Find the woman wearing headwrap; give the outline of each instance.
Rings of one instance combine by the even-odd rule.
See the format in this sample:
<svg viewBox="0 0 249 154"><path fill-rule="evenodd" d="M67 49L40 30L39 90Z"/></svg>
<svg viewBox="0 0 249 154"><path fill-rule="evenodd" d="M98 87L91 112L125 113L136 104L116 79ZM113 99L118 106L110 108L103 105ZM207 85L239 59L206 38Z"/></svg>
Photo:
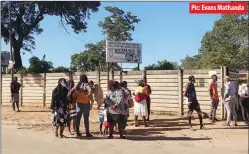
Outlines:
<svg viewBox="0 0 249 154"><path fill-rule="evenodd" d="M148 116L148 112L146 98L146 94L144 86L143 80L139 80L138 82L137 80L138 87L135 88L135 91L134 96L135 94L134 101L135 102L134 105L135 123L135 127L137 127L139 125L138 118L140 116L144 117L143 118L145 128L147 126L146 121L146 117Z"/></svg>
<svg viewBox="0 0 249 154"><path fill-rule="evenodd" d="M56 137L60 136L62 138L64 137L63 132L64 132L64 128L68 125L69 115L68 100L67 98L68 90L66 87L66 81L64 78L60 78L58 82L58 83L57 87L53 90L52 94L52 98L51 105L52 113L54 113L53 125L55 126L55 135ZM60 132L58 135L58 131L60 128Z"/></svg>

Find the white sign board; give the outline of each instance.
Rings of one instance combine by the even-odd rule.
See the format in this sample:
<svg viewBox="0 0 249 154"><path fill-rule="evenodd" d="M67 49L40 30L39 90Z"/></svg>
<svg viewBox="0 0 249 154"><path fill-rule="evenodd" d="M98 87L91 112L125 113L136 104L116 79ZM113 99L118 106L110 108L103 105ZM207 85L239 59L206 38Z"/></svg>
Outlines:
<svg viewBox="0 0 249 154"><path fill-rule="evenodd" d="M117 41L106 41L106 62L111 62L122 63L120 62L129 63L142 63L142 45L139 43L133 43Z"/></svg>

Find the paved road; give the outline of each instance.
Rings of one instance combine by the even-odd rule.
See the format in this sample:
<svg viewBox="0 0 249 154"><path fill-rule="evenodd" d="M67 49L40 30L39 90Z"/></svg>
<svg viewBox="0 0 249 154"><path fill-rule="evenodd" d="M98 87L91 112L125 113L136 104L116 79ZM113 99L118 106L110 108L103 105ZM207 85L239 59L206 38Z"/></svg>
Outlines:
<svg viewBox="0 0 249 154"><path fill-rule="evenodd" d="M85 154L89 153L100 154L131 154L135 153L150 154L174 154L178 153L193 154L219 154L223 153L228 154L247 154L248 152L245 146L249 143L244 143L247 137L240 140L244 142L239 144L232 140L226 140L225 138L223 144L217 141L203 140L186 140L186 138L169 138L164 140L150 141L126 140L122 140L116 139L112 140L102 139L93 139L89 140L83 139L82 140L71 138L64 139L60 139L54 138L51 133L41 132L37 132L29 130L18 129L13 126L3 126L2 132L3 136L3 154L67 154L71 153L78 154Z"/></svg>

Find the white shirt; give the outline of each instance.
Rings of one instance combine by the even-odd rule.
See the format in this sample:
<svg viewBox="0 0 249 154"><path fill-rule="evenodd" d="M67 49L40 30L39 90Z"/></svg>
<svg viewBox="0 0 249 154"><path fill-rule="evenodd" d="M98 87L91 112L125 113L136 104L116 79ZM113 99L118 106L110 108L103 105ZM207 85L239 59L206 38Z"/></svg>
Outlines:
<svg viewBox="0 0 249 154"><path fill-rule="evenodd" d="M229 82L225 84L225 94L228 94L228 98L224 101L232 100L230 99L236 98L237 88L236 89L236 84L232 82Z"/></svg>
<svg viewBox="0 0 249 154"><path fill-rule="evenodd" d="M104 117L104 121L107 121L107 112L106 108L103 112Z"/></svg>
<svg viewBox="0 0 249 154"><path fill-rule="evenodd" d="M239 86L239 90L238 93L240 96L241 97L249 98L249 87L247 87L247 84L243 84Z"/></svg>

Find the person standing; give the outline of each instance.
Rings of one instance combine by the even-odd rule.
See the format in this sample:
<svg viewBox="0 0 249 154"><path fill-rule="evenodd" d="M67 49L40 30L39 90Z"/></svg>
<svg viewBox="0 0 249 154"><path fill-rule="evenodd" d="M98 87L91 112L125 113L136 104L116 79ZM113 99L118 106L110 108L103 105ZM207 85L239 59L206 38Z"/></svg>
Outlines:
<svg viewBox="0 0 249 154"><path fill-rule="evenodd" d="M240 86L239 85L239 89L238 93L240 97L240 102L242 110L243 119L244 119L246 124L249 124L249 117L248 119L249 111L249 84L245 81L244 80Z"/></svg>
<svg viewBox="0 0 249 154"><path fill-rule="evenodd" d="M216 117L216 113L218 106L219 102L218 87L217 81L217 77L216 75L212 75L211 77L212 81L209 84L209 94L211 103L210 106L210 114L209 119L212 123L213 122L217 121Z"/></svg>
<svg viewBox="0 0 249 154"><path fill-rule="evenodd" d="M187 97L188 111L188 119L190 127L190 129L193 129L191 121L192 116L194 109L197 112L200 123L200 129L204 128L203 127L202 114L200 106L197 99L196 94L195 86L194 84L195 80L194 76L190 75L192 76L189 76L188 81L189 79L189 83L186 85L185 89L184 96Z"/></svg>
<svg viewBox="0 0 249 154"><path fill-rule="evenodd" d="M109 127L109 134L108 138L111 139L113 138L113 134L115 125L116 123L118 124L119 134L121 139L125 139L126 138L123 134L123 126L125 115L124 95L122 90L121 89L119 82L115 81L113 85L113 88L111 88L111 91L109 91L105 99L105 103L107 107L107 120L110 126Z"/></svg>
<svg viewBox="0 0 249 154"><path fill-rule="evenodd" d="M71 131L71 125L72 127L74 132L76 132L76 113L77 115L76 108L76 102L72 97L71 92L72 94L72 90L75 85L73 80L68 80L68 82L67 83L69 92L68 93L68 97L69 107L70 117L68 125L68 130L71 135L73 135L73 133Z"/></svg>
<svg viewBox="0 0 249 154"><path fill-rule="evenodd" d="M17 108L17 112L20 112L19 105L19 91L21 87L21 85L18 81L18 78L16 77L14 77L12 82L11 83L10 87L11 93L11 100L13 111L15 111L15 105Z"/></svg>
<svg viewBox="0 0 249 154"><path fill-rule="evenodd" d="M61 77L58 81L58 83L57 87L53 90L52 95L51 105L50 108L52 109L52 113L54 114L53 124L55 128L55 135L57 138L60 134L61 139L62 138L65 136L63 135L64 129L67 125L68 127L69 117L69 110L68 101L67 94L68 96L68 91L66 83L66 79L62 78ZM58 130L60 131L58 135Z"/></svg>
<svg viewBox="0 0 249 154"><path fill-rule="evenodd" d="M146 120L149 121L150 117L151 107L151 100L150 96L152 92L150 85L148 85L146 80L145 78L144 83L145 93L147 97L146 98L147 105L148 115Z"/></svg>
<svg viewBox="0 0 249 154"><path fill-rule="evenodd" d="M134 100L135 104L134 102L134 107L135 123L135 127L138 127L139 125L138 117L140 116L143 117L144 125L146 127L148 126L146 122L146 117L148 116L148 112L146 98L147 97L146 94L144 86L143 80L139 80L138 82L138 86L135 89L135 91L134 96L135 94Z"/></svg>
<svg viewBox="0 0 249 154"><path fill-rule="evenodd" d="M92 110L94 103L94 89L95 91L94 87L94 83L91 79L89 82L89 86L91 87L91 94L89 96L90 106L90 110Z"/></svg>
<svg viewBox="0 0 249 154"><path fill-rule="evenodd" d="M91 137L94 135L90 134L89 127L89 123L90 107L89 96L91 93L91 88L88 83L88 79L86 75L85 74L81 74L83 75L80 75L80 80L78 83L74 88L72 93L72 97L76 100L76 113L77 111L76 120L76 131L77 137L81 137L80 128L80 121L82 117L82 113L83 114L84 120L85 129L86 133L86 137Z"/></svg>
<svg viewBox="0 0 249 154"><path fill-rule="evenodd" d="M129 102L131 98L131 91L126 87L128 86L126 81L123 81L121 84L121 89L123 90L124 96L125 113L126 113L124 122L123 126L124 130L126 128L129 116Z"/></svg>
<svg viewBox="0 0 249 154"><path fill-rule="evenodd" d="M226 123L222 124L225 126L230 126L231 117L231 113L233 115L234 125L237 126L237 115L236 110L237 100L236 96L237 90L235 83L232 83L230 80L229 76L226 76L224 80L225 82L225 92L224 92L225 94L223 100L224 105L227 112L227 119Z"/></svg>

